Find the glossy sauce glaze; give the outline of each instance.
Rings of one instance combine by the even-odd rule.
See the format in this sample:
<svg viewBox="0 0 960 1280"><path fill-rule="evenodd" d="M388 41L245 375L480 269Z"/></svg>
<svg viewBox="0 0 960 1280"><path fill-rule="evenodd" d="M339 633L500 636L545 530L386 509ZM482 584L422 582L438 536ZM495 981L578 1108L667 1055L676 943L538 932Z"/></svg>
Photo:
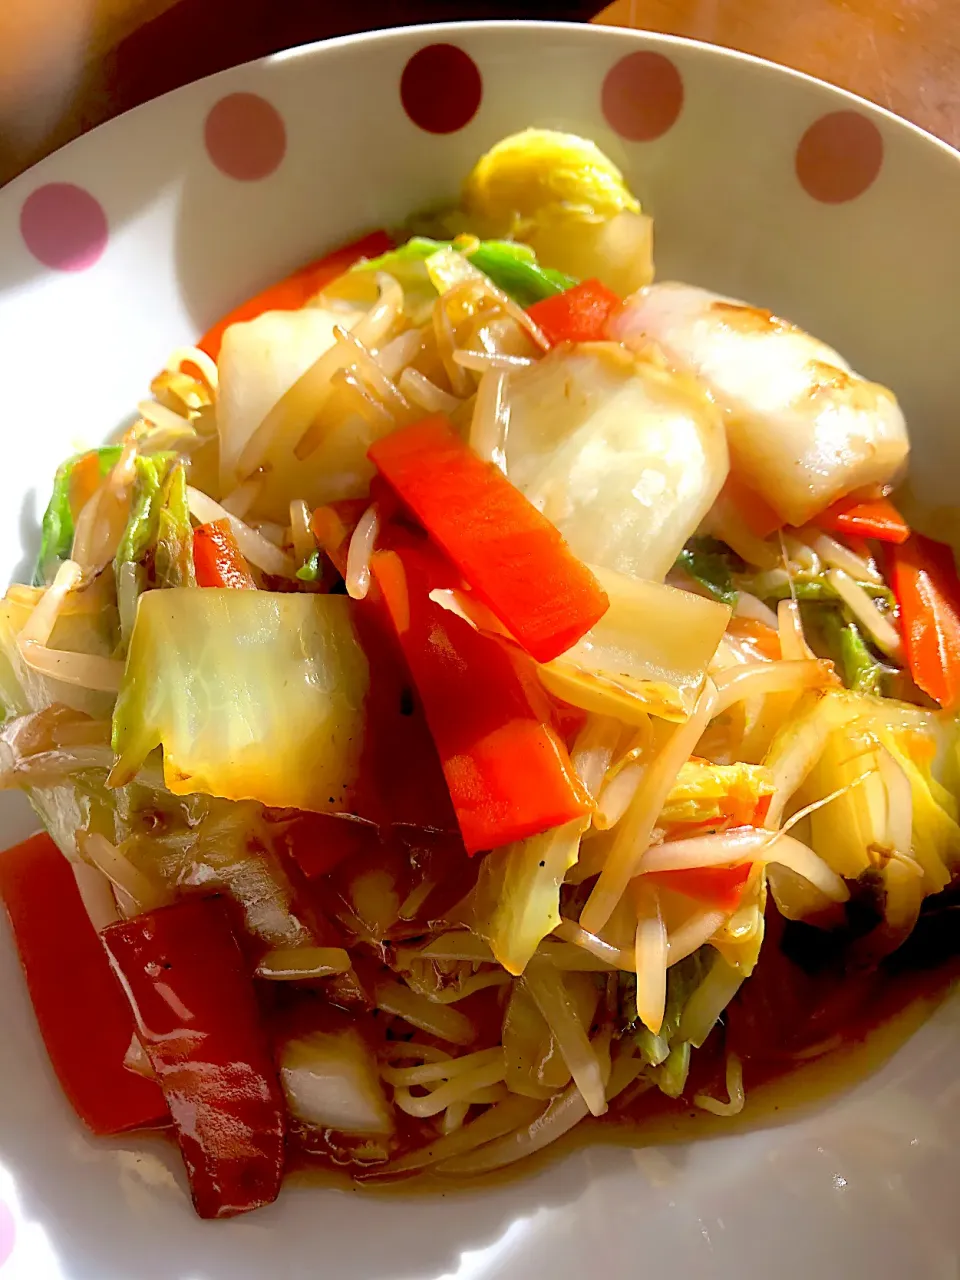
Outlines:
<svg viewBox="0 0 960 1280"><path fill-rule="evenodd" d="M369 1194L435 1194L525 1175L584 1145L607 1142L638 1148L775 1125L824 1103L879 1070L934 1012L960 976L957 926L960 922L960 890L953 889L928 902L913 935L899 950L878 964L851 973L843 968L851 943L846 933L831 936L809 926L787 923L771 908L762 959L702 1048L692 1053L690 1074L682 1096L674 1100L638 1080L615 1100L604 1118L585 1117L572 1131L537 1154L493 1174L463 1179L426 1172L393 1180L365 1179L363 1168L352 1164L350 1151L319 1141L317 1135L292 1135L288 1148L288 1171L294 1180L360 1186ZM743 1111L735 1117L716 1116L695 1106L691 1099L700 1092L725 1100L725 1064L728 1050L741 1057L746 1099ZM458 1006L482 1017L482 1043L498 1041L501 1012L496 991L485 991ZM429 1125L401 1115L394 1158L436 1139L436 1130Z"/></svg>

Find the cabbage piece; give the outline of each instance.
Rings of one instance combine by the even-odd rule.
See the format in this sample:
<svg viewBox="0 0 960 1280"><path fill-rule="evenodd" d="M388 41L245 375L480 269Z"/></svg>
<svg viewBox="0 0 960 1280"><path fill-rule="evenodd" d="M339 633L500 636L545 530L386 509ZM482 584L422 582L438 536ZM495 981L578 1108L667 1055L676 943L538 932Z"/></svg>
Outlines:
<svg viewBox="0 0 960 1280"><path fill-rule="evenodd" d="M730 968L745 978L753 972L759 958L765 931L765 912L767 897L767 875L765 866L757 862L752 869L737 909L708 940Z"/></svg>
<svg viewBox="0 0 960 1280"><path fill-rule="evenodd" d="M760 819L774 791L771 771L764 766L739 763L719 765L698 759L691 759L682 766L658 819L658 825L669 828L691 824L723 826L760 825Z"/></svg>
<svg viewBox="0 0 960 1280"><path fill-rule="evenodd" d="M219 380L217 423L220 441L221 483L225 494L237 483L236 468L245 445L270 411L287 391L334 341L333 329L337 323L348 329L357 321L360 313L347 309L336 311L308 307L290 312L266 312L253 320L230 325L224 333L218 364Z"/></svg>
<svg viewBox="0 0 960 1280"><path fill-rule="evenodd" d="M566 872L576 863L582 834L588 825L587 820L579 820L490 852L482 861L476 893L476 929L488 942L495 958L507 971L515 975L521 974L542 940L560 924L559 893Z"/></svg>
<svg viewBox="0 0 960 1280"><path fill-rule="evenodd" d="M850 788L826 805L810 814L811 846L832 870L846 879L856 879L876 863L878 853L886 844L887 820L886 793L879 770L879 744L875 735L852 725L830 732L820 757L797 796L800 803L812 803L844 788Z"/></svg>
<svg viewBox="0 0 960 1280"><path fill-rule="evenodd" d="M186 469L184 463L177 463L169 473L163 488L157 519L157 534L155 564L155 574L158 584L163 587L196 586L193 552L193 533L187 496Z"/></svg>
<svg viewBox="0 0 960 1280"><path fill-rule="evenodd" d="M117 550L114 562L115 572L119 572L120 565L129 562L138 563L156 540L157 524L164 482L176 456L168 451L150 455L138 454L135 459L135 476L128 521Z"/></svg>
<svg viewBox="0 0 960 1280"><path fill-rule="evenodd" d="M879 738L908 778L912 800L911 848L900 852L911 854L922 869L922 886L925 895L943 890L960 866L960 826L957 822L956 801L931 775L922 764L922 753L918 751L916 760L911 754L910 738L883 730Z"/></svg>
<svg viewBox="0 0 960 1280"><path fill-rule="evenodd" d="M74 537L74 524L71 500L71 487L75 466L89 454L83 453L68 459L56 470L52 494L42 519L41 528L41 545L33 580L35 585L40 586L52 581L60 564L70 556ZM122 445L111 445L92 451L97 457L100 477L106 477L120 457Z"/></svg>
<svg viewBox="0 0 960 1280"><path fill-rule="evenodd" d="M55 701L99 719L108 718L115 699L110 694L57 680L34 671L24 663L17 646L17 637L42 595L41 589L15 584L9 588L0 605L0 700L9 715L41 710ZM48 643L51 649L109 658L115 651L118 638L118 616L113 600L112 583L105 574L80 590L72 591L66 596Z"/></svg>
<svg viewBox="0 0 960 1280"><path fill-rule="evenodd" d="M291 1114L311 1128L331 1129L341 1133L388 1135L394 1130L393 1118L380 1081L375 1059L359 1033L353 1027L334 1033L318 1032L287 1043L280 1054L279 1075Z"/></svg>
<svg viewBox="0 0 960 1280"><path fill-rule="evenodd" d="M476 163L464 186L463 205L466 211L486 220L506 222L533 217L545 209L559 207L584 217L609 218L624 210L638 212L639 204L625 184L622 174L594 142L574 135L551 130L529 128L501 140Z"/></svg>
<svg viewBox="0 0 960 1280"><path fill-rule="evenodd" d="M116 786L129 780L154 748L163 745L165 783L177 796L198 792L234 799L256 799L270 806L326 811L342 807L345 792L354 779L359 759L369 669L352 627L350 600L341 596L174 588L141 596L113 726L113 743L119 757L111 779Z"/></svg>
<svg viewBox="0 0 960 1280"><path fill-rule="evenodd" d="M640 350L656 342L671 362L700 378L726 412L732 471L769 503L785 524L802 525L838 498L857 489L891 481L907 459L909 444L903 416L892 392L859 376L835 350L769 312L692 286L669 282L648 287L631 299L613 325L618 338Z"/></svg>
<svg viewBox="0 0 960 1280"><path fill-rule="evenodd" d="M503 1042L505 1058L505 1081L511 1092L533 1098L548 1099L553 1093L567 1085L571 1078L569 1069L560 1054L556 1039L523 983L513 983L503 1025Z"/></svg>
<svg viewBox="0 0 960 1280"><path fill-rule="evenodd" d="M478 241L475 237L463 236L452 242L415 236L399 247L375 258L355 264L350 273L358 274L382 271L394 276L404 288L404 310L413 324L423 323L437 295L437 284L427 269L427 260L442 251L457 251L477 269L522 306L556 294L576 284L575 278L539 265L533 248L520 242L501 240ZM342 283L335 292L342 292Z"/></svg>
<svg viewBox="0 0 960 1280"><path fill-rule="evenodd" d="M659 583L643 581L591 565L610 602L606 613L577 644L556 660L538 668L541 680L551 692L573 705L630 723L643 724L648 713L679 722L691 713L710 663L730 618L730 609L716 602Z"/></svg>
<svg viewBox="0 0 960 1280"><path fill-rule="evenodd" d="M695 382L646 360L634 360L612 344L579 349L559 348L530 368L511 373L506 397L509 415L506 455L508 477L559 529L579 559L637 577L662 580L713 503L727 476L728 457L722 420Z"/></svg>
<svg viewBox="0 0 960 1280"><path fill-rule="evenodd" d="M463 202L466 229L525 241L535 250L542 265L578 278L596 277L623 296L652 280L652 221L640 212L639 204L628 188L620 171L593 142L568 133L532 128L503 139L480 159L464 185Z"/></svg>

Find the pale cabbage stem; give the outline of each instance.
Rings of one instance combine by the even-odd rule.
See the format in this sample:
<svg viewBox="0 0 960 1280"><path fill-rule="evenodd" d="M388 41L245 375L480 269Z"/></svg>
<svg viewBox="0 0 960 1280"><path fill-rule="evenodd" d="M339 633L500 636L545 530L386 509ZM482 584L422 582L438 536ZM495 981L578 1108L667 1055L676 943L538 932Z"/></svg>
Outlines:
<svg viewBox="0 0 960 1280"><path fill-rule="evenodd" d="M667 743L648 766L626 814L621 821L604 866L581 915L580 924L589 933L598 934L607 922L648 848L657 818L683 764L687 761L715 712L717 693L713 680L707 679L691 717L673 731Z"/></svg>

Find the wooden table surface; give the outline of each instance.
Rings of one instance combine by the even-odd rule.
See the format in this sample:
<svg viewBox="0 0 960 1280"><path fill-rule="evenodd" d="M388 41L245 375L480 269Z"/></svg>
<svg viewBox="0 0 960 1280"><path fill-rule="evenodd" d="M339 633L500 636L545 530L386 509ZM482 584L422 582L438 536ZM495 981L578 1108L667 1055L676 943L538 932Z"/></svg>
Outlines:
<svg viewBox="0 0 960 1280"><path fill-rule="evenodd" d="M56 147L114 115L181 84L248 59L308 41L380 26L461 18L528 17L592 20L694 37L754 53L830 80L876 101L960 147L960 0L647 0L618 0L598 14L599 3L581 0L351 0L350 4L326 0L0 0L0 184Z"/></svg>
<svg viewBox="0 0 960 1280"><path fill-rule="evenodd" d="M656 0L615 0L596 21L691 37L735 48L779 62L840 85L901 115L960 148L960 0L658 0Z"/></svg>

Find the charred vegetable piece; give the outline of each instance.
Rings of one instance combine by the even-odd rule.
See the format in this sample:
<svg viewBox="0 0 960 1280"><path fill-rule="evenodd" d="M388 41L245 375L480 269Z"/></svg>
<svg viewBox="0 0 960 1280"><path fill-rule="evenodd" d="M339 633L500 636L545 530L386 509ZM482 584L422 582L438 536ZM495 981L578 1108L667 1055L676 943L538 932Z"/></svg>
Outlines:
<svg viewBox="0 0 960 1280"><path fill-rule="evenodd" d="M197 1213L204 1218L225 1218L274 1201L279 1191L284 1161L285 1107L243 959L222 900L195 898L108 927L100 936L134 1010L140 1037L163 1090L177 1133Z"/></svg>
<svg viewBox="0 0 960 1280"><path fill-rule="evenodd" d="M34 1009L49 1057L66 1096L83 1122L97 1135L110 1135L166 1122L166 1104L157 1084L125 1068L124 1059L136 1029L134 1018L85 909L69 863L49 836L41 833L0 855L0 892L9 917Z"/></svg>
<svg viewBox="0 0 960 1280"><path fill-rule="evenodd" d="M370 449L371 460L483 600L520 643L537 661L548 662L573 645L607 611L607 597L588 568L576 559L555 527L493 466L473 453L441 414L383 438Z"/></svg>

